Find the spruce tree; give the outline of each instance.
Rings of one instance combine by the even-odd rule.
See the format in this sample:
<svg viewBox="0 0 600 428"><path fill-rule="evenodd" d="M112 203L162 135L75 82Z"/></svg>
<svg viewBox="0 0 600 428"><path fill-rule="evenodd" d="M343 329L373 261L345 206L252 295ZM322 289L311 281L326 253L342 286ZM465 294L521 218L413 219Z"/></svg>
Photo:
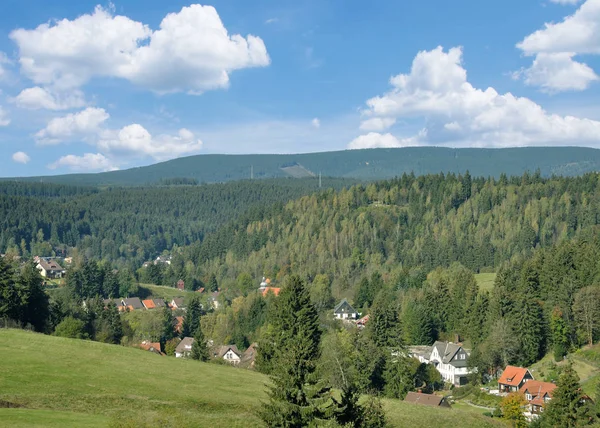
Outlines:
<svg viewBox="0 0 600 428"><path fill-rule="evenodd" d="M297 275L290 277L272 306L267 318L271 332L259 342L258 353L260 366L261 361L269 361L272 384L268 390L269 401L263 404L260 416L268 427L304 427L326 417L323 407L328 399L328 391L318 381L315 375L316 364L320 354L321 331L319 327L317 311L310 301L310 296L303 282Z"/></svg>
<svg viewBox="0 0 600 428"><path fill-rule="evenodd" d="M204 361L202 362L208 361L209 357L209 353L205 338L202 329L200 325L199 325L194 336L194 341L192 345L191 354L191 358L195 360Z"/></svg>
<svg viewBox="0 0 600 428"><path fill-rule="evenodd" d="M557 382L557 387L553 393L552 399L549 403L540 420L540 427L555 427L568 428L589 425L595 422L596 416L591 402L586 399L579 383L579 378L570 361L567 365L563 368Z"/></svg>
<svg viewBox="0 0 600 428"><path fill-rule="evenodd" d="M164 352L164 344L170 340L175 336L174 327L174 320L171 309L165 306L163 310L162 328L160 341Z"/></svg>
<svg viewBox="0 0 600 428"><path fill-rule="evenodd" d="M190 337L195 333L198 328L200 320L201 312L202 311L199 300L194 296L190 301L187 308L184 318L180 336L181 338Z"/></svg>
<svg viewBox="0 0 600 428"><path fill-rule="evenodd" d="M521 365L527 366L537 361L542 354L545 337L544 336L543 320L544 320L542 309L538 301L534 297L531 292L520 295L520 301L517 305L517 311L518 315L515 319L515 331L518 337L520 346L519 353L519 361Z"/></svg>

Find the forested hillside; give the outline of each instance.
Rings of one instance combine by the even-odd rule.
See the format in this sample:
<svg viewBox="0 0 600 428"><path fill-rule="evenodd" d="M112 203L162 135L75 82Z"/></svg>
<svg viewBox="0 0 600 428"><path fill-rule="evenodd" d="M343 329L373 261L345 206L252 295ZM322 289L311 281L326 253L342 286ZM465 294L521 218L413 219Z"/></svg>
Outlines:
<svg viewBox="0 0 600 428"><path fill-rule="evenodd" d="M396 284L420 284L427 273L439 266L448 266L453 262L459 262L473 271L492 271L515 255L529 255L537 247L547 247L590 230L600 222L600 193L598 185L599 177L596 173L574 178L545 178L527 174L509 179L503 175L499 180L450 175L404 176L398 179L307 196L286 204L282 210L265 211L262 220L233 222L183 250L183 259L194 263L200 274L215 273L220 280L232 280L246 271L257 277L264 273L275 278L286 276L291 271L313 279L319 273L332 277L336 295L353 295L362 277L377 271Z"/></svg>
<svg viewBox="0 0 600 428"><path fill-rule="evenodd" d="M387 179L413 172L418 175L444 173L464 173L468 170L475 176L492 176L498 178L500 174L519 175L526 171L532 172L539 169L543 176L560 175L570 176L600 170L600 150L574 147L535 147L496 149L455 149L435 147L410 147L408 148L351 150L334 152L282 155L201 155L182 158L139 168L94 174L83 174L22 178L24 180L84 185L153 185L169 179L190 180L212 183L256 178L272 178L296 176L299 171L302 177L312 173L315 177L321 173L325 177L342 177L369 180Z"/></svg>
<svg viewBox="0 0 600 428"><path fill-rule="evenodd" d="M264 212L281 209L284 202L319 190L318 183L313 179L296 180L281 179L195 186L164 186L140 188L111 188L100 190L93 188L37 183L0 183L0 252L10 252L21 255L50 256L55 250L75 247L89 258L106 259L137 268L144 261L176 245L181 246L201 240L206 233L215 230L220 226L241 216L250 220L264 217ZM330 180L327 185L338 189L352 182L347 180Z"/></svg>

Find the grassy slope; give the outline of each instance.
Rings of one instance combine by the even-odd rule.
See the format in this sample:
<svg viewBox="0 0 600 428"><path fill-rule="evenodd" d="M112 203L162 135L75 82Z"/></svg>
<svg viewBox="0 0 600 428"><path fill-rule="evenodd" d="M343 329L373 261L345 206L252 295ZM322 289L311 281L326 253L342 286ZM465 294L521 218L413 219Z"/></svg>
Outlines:
<svg viewBox="0 0 600 428"><path fill-rule="evenodd" d="M475 274L475 278L478 284L481 291L486 291L491 292L494 286L494 282L496 277L496 273L481 273L479 274Z"/></svg>
<svg viewBox="0 0 600 428"><path fill-rule="evenodd" d="M268 378L258 373L224 366L157 356L140 350L86 341L58 338L15 330L0 329L0 345L2 360L0 367L0 399L25 406L18 409L0 409L0 420L10 426L115 426L179 426L243 427L261 426L256 414L261 399L265 398L263 387ZM499 426L497 422L471 411L436 409L386 399L386 410L393 426L438 426L444 424L463 427Z"/></svg>
<svg viewBox="0 0 600 428"><path fill-rule="evenodd" d="M161 298L169 301L176 297L185 297L192 294L192 292L184 290L183 291L173 287L155 285L151 284L139 284L141 289L142 288L148 291L141 290L144 294L148 294L148 298Z"/></svg>
<svg viewBox="0 0 600 428"><path fill-rule="evenodd" d="M503 172L509 175L521 175L525 170L534 171L539 168L543 175L576 175L600 169L600 150L572 147L537 147L498 149L455 149L435 147L410 147L408 148L352 150L320 153L278 155L203 155L186 157L144 167L112 172L93 174L77 174L41 177L30 177L25 180L59 183L77 183L81 185L139 185L155 183L164 178L184 177L196 179L201 182L222 182L249 178L252 167L256 178L273 178L289 176L281 168L296 162L314 174L322 173L324 177L348 177L371 180L393 177L412 172L419 175L429 173L470 171L473 176L498 176ZM328 186L325 178L323 184Z"/></svg>

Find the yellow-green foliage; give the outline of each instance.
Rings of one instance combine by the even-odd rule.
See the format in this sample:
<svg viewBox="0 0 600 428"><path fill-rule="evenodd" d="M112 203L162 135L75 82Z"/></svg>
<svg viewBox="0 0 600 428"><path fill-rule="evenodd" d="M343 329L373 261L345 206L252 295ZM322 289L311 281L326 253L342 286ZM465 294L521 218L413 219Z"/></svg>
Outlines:
<svg viewBox="0 0 600 428"><path fill-rule="evenodd" d="M0 329L1 362L0 367L0 400L21 404L22 408L0 409L0 424L13 427L33 426L122 427L238 427L261 426L256 414L261 401L265 399L264 386L269 379L256 372L219 365L159 356L145 351L94 342L60 338L16 330ZM384 403L392 427L449 425L464 427L498 426L499 422L472 412L456 409L439 409L386 399Z"/></svg>

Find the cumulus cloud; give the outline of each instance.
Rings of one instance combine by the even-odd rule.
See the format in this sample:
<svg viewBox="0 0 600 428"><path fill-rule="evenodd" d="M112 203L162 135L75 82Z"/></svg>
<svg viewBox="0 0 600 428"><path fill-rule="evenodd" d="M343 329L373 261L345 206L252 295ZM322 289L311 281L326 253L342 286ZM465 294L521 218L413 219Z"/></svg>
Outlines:
<svg viewBox="0 0 600 428"><path fill-rule="evenodd" d="M389 128L396 122L396 118L386 117L375 117L362 121L359 129L366 131L381 131Z"/></svg>
<svg viewBox="0 0 600 428"><path fill-rule="evenodd" d="M214 7L194 4L183 8L180 12L167 14L160 24L160 28L154 31L147 25L124 16L114 16L111 11L97 6L92 14L85 14L73 20L64 19L53 23L43 24L32 30L20 28L10 33L10 37L18 46L21 71L38 85L49 86L62 90L80 87L95 77L113 77L125 79L135 84L159 93L179 92L200 93L211 89L226 88L229 84L229 75L232 71L246 68L266 66L271 62L264 43L259 37L251 35L244 37L237 34L229 35Z"/></svg>
<svg viewBox="0 0 600 428"><path fill-rule="evenodd" d="M445 52L441 46L431 51L420 51L414 59L410 74L401 74L390 79L392 89L387 93L367 101L367 109L362 113L369 118L398 118L425 121L428 125L417 137L420 144L493 147L558 144L567 145L596 145L600 140L600 122L576 117L550 114L530 99L515 96L510 93L500 94L493 88L481 89L474 88L467 80L467 73L462 64L462 50L459 46ZM368 134L362 139L351 142L354 148L360 143L362 147L398 144L388 136L383 141L379 134Z"/></svg>
<svg viewBox="0 0 600 428"><path fill-rule="evenodd" d="M83 171L87 172L98 171L108 171L119 170L113 163L113 162L100 153L86 153L82 156L72 155L67 155L62 157L55 162L48 165L48 168L53 170L58 168L65 167L73 171Z"/></svg>
<svg viewBox="0 0 600 428"><path fill-rule="evenodd" d="M184 128L179 130L175 136L165 134L154 137L142 126L138 124L134 124L123 127L121 130L106 130L102 132L96 146L101 150L115 156L130 156L134 155L141 156L149 156L156 160L165 160L175 158L180 156L199 152L202 148L203 144L201 140L195 137L194 133Z"/></svg>
<svg viewBox="0 0 600 428"><path fill-rule="evenodd" d="M8 117L8 113L0 106L0 127L9 125L11 121Z"/></svg>
<svg viewBox="0 0 600 428"><path fill-rule="evenodd" d="M423 132L417 136L403 139L399 139L389 133L383 134L372 132L365 135L362 135L353 140L348 146L349 149L387 148L394 148L414 146L420 145L420 139L426 136L426 132Z"/></svg>
<svg viewBox="0 0 600 428"><path fill-rule="evenodd" d="M20 151L16 152L12 155L12 160L15 162L19 163L26 164L30 161L30 157L24 152Z"/></svg>
<svg viewBox="0 0 600 428"><path fill-rule="evenodd" d="M575 13L564 18L560 23L546 23L543 28L527 36L517 46L527 56L536 56L533 65L529 68L517 74L524 77L526 83L540 86L546 90L555 92L569 90L583 90L588 88L591 82L599 79L596 73L586 64L573 60L574 56L584 54L596 55L600 53L600 0L586 0ZM556 1L563 4L576 4L576 1L563 1Z"/></svg>
<svg viewBox="0 0 600 428"><path fill-rule="evenodd" d="M36 133L35 136L37 142L44 145L55 144L76 140L84 140L90 136L99 132L101 126L110 116L103 108L93 108L89 107L82 111L76 113L72 113L65 116L52 119L45 128Z"/></svg>
<svg viewBox="0 0 600 428"><path fill-rule="evenodd" d="M5 53L0 51L0 80L4 79L7 73L5 66L8 64L10 64L10 60L8 58Z"/></svg>
<svg viewBox="0 0 600 428"><path fill-rule="evenodd" d="M319 119L318 118L315 118L311 121L311 125L315 128L317 129L320 128L321 124Z"/></svg>
<svg viewBox="0 0 600 428"><path fill-rule="evenodd" d="M523 77L526 84L541 87L547 92L554 92L570 90L586 90L592 82L598 80L596 73L588 65L573 60L574 53L540 53L536 57L531 67L514 74L516 78Z"/></svg>
<svg viewBox="0 0 600 428"><path fill-rule="evenodd" d="M38 109L59 110L63 110L83 107L85 103L82 91L74 90L66 94L52 93L47 89L37 86L34 87L27 88L20 92L13 100L16 105L21 108L34 110Z"/></svg>

